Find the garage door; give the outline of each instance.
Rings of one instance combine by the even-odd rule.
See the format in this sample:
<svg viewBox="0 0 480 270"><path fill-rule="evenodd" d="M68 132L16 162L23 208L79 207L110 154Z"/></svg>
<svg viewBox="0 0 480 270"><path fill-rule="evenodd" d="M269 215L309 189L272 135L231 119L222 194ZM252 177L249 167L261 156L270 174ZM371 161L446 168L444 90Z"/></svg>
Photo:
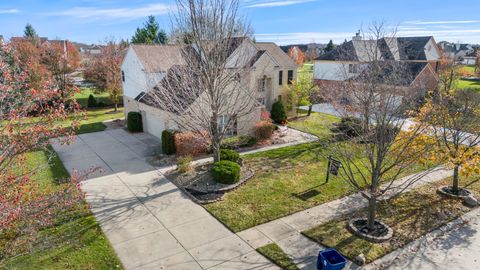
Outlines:
<svg viewBox="0 0 480 270"><path fill-rule="evenodd" d="M143 125L144 131L148 133L161 139L161 134L162 132L165 128L165 124L163 120L159 117L154 115L143 112L142 113Z"/></svg>

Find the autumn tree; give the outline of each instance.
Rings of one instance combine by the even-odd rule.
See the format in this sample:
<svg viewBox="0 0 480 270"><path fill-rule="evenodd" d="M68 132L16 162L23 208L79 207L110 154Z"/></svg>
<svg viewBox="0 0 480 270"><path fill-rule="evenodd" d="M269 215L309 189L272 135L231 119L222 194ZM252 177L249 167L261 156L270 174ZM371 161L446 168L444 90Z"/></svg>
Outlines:
<svg viewBox="0 0 480 270"><path fill-rule="evenodd" d="M0 196L0 251L0 260L31 252L34 248L37 240L41 235L40 231L59 222L65 222L71 216L71 212L83 205L83 194L79 189L78 178L74 177L53 189L45 189L40 182L33 179L41 167L37 164L27 160L27 154L31 151L44 151L50 155L48 160L52 161L52 154L49 147L49 141L53 138L61 138L62 143L67 143L73 139L74 129L78 124L76 111L78 107L76 103L64 104L54 86L46 81L40 88L34 87L29 82L29 77L23 69L23 64L10 44L0 46ZM67 127L63 126L62 121L66 121L69 116L73 122L71 126ZM35 249L48 247L49 243L43 241L41 245L37 245Z"/></svg>
<svg viewBox="0 0 480 270"><path fill-rule="evenodd" d="M303 65L304 61L304 54L300 49L298 46L292 46L288 51L288 55L289 55L291 59L293 59L296 64L299 65Z"/></svg>
<svg viewBox="0 0 480 270"><path fill-rule="evenodd" d="M94 82L98 91L104 91L108 93L110 99L114 105L115 111L117 111L119 102L122 94L122 80L121 65L126 49L125 44L118 44L113 41L109 41L107 46L103 47L100 54L94 57L92 61L87 65L85 73L88 79Z"/></svg>
<svg viewBox="0 0 480 270"><path fill-rule="evenodd" d="M154 16L150 15L147 19L142 28L137 28L135 33L131 40L131 43L136 44L167 44L168 39L167 35L163 29L160 29L160 27Z"/></svg>
<svg viewBox="0 0 480 270"><path fill-rule="evenodd" d="M383 60L381 53L382 40L389 42L394 40L395 32L386 31L387 27L380 23L375 23L363 33L363 43L358 42L364 58L363 65L359 66L355 76L351 77L348 65L341 70L338 76L346 81L323 90L326 101L333 104L345 119L356 119L350 128L355 132L342 133L340 139L346 139L348 143L334 143L330 154L341 162L339 176L347 181L350 185L361 193L368 203L366 217L356 220L352 220L349 227L354 234L368 240L370 236L379 235L387 235L388 227L377 220L377 205L379 200L386 195L393 196L401 193L434 169L431 164L425 164L425 170L421 173L401 178L431 150L428 144L419 143L419 139L423 136L426 129L425 124L409 126L406 119L398 117L405 114L405 108L404 104L417 99L421 89L414 87L406 87L413 79L409 70L409 63ZM344 50L339 54L346 59L350 59L352 51Z"/></svg>
<svg viewBox="0 0 480 270"><path fill-rule="evenodd" d="M255 89L246 88L244 82L251 78L246 77L249 61L254 55L248 54L251 50L236 49L243 48L242 44L250 35L250 29L238 13L239 5L239 0L228 1L224 0L178 0L175 20L175 33L188 33L190 43L178 45L182 58L178 65L169 70L164 79L146 97L151 103L165 111L175 115L172 119L180 129L195 132L199 136L203 136L212 146L214 161L219 161L220 156L220 144L222 140L232 129L236 129L236 123L250 116L252 112L258 105L254 96Z"/></svg>
<svg viewBox="0 0 480 270"><path fill-rule="evenodd" d="M429 142L437 146L432 153L432 157L437 161L445 162L447 166L453 169L453 178L451 186L440 188L445 192L456 195L468 195L468 190L459 187L459 181L460 175L468 175L472 173L480 173L480 95L474 90L458 90L456 83L459 77L458 72L458 68L454 65L449 65L440 75L441 80L439 88L427 101L419 113L418 120L429 123L427 134L434 139Z"/></svg>
<svg viewBox="0 0 480 270"><path fill-rule="evenodd" d="M81 60L81 56L78 50L74 44L66 40L62 40L60 41L48 41L42 44L42 62L53 76L53 82L61 94L61 97L64 98L68 95L67 92L72 91L73 87L68 75L74 71L80 66Z"/></svg>
<svg viewBox="0 0 480 270"><path fill-rule="evenodd" d="M476 57L475 72L480 73L480 48L477 48Z"/></svg>
<svg viewBox="0 0 480 270"><path fill-rule="evenodd" d="M19 61L18 64L27 76L26 81L36 88L41 88L46 82L50 80L52 75L46 66L42 64L42 54L43 56L42 48L38 45L30 40L25 38L20 38L12 41L9 46L12 48L12 52Z"/></svg>

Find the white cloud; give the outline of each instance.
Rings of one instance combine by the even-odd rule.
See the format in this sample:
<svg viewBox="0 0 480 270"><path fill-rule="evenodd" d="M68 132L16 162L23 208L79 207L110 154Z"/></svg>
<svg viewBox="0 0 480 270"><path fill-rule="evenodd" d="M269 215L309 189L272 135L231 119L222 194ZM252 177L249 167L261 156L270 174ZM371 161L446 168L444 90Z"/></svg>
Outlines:
<svg viewBox="0 0 480 270"><path fill-rule="evenodd" d="M250 8L261 8L274 7L287 6L317 1L315 0L280 0L278 1L261 1L251 2L249 5L247 2L247 7Z"/></svg>
<svg viewBox="0 0 480 270"><path fill-rule="evenodd" d="M141 18L145 17L149 15L160 15L167 14L170 10L170 6L163 4L153 4L142 7L134 8L122 8L102 9L91 7L77 7L62 11L58 12L51 13L48 15L59 16L69 16L80 19L100 20L105 19L134 19Z"/></svg>
<svg viewBox="0 0 480 270"><path fill-rule="evenodd" d="M447 21L424 21L418 20L416 21L408 21L404 22L405 24L424 25L447 24L467 24L480 23L480 20L465 20Z"/></svg>
<svg viewBox="0 0 480 270"><path fill-rule="evenodd" d="M0 14L11 14L18 13L21 12L17 9L0 9Z"/></svg>

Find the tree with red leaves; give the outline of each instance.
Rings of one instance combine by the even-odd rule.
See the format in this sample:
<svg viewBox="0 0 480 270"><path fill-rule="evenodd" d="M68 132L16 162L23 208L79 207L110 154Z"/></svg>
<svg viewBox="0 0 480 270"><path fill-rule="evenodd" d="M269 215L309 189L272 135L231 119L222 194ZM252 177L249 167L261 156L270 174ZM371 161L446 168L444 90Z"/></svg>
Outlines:
<svg viewBox="0 0 480 270"><path fill-rule="evenodd" d="M78 186L78 176L56 186L51 190L45 190L32 177L39 171L40 167L32 168L32 164L27 164L27 154L32 151L43 150L49 153L49 141L53 138L61 138L61 142L68 143L73 139L74 129L78 126L77 115L77 103L64 104L63 99L59 97L59 91L50 82L45 81L38 85L31 83L30 64L22 62L20 53L14 50L11 44L0 45L0 198L0 260L17 255L30 252L39 235L39 231L66 219L70 211L83 205L83 195ZM69 117L74 119L70 127L64 127L61 122Z"/></svg>
<svg viewBox="0 0 480 270"><path fill-rule="evenodd" d="M115 111L117 111L120 98L122 94L122 82L121 63L126 52L125 47L111 40L101 51L101 53L97 56L86 66L85 77L94 82L98 91L104 91L108 93L111 100L115 107Z"/></svg>
<svg viewBox="0 0 480 270"><path fill-rule="evenodd" d="M305 58L304 54L298 46L293 46L295 47L291 47L288 51L288 55L294 60L297 65L303 65Z"/></svg>
<svg viewBox="0 0 480 270"><path fill-rule="evenodd" d="M78 50L74 44L66 40L60 40L56 41L47 41L42 44L42 62L51 73L53 76L53 82L61 94L63 100L67 94L66 92L71 91L72 85L67 75L76 70L81 65L81 56Z"/></svg>

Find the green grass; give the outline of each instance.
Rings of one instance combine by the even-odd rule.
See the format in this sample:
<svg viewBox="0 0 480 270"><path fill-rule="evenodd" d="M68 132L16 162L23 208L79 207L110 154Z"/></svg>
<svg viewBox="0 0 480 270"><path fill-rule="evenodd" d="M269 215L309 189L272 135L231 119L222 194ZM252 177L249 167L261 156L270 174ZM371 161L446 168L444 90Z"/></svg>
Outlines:
<svg viewBox="0 0 480 270"><path fill-rule="evenodd" d="M470 73L474 73L476 72L475 67L476 66L470 65L468 66L462 66L461 69L462 69L466 72Z"/></svg>
<svg viewBox="0 0 480 270"><path fill-rule="evenodd" d="M87 108L88 104L88 98L91 93L96 99L98 103L102 103L106 106L111 106L113 105L109 97L108 93L104 92L98 92L93 89L89 88L82 88L80 93L75 93L75 98L80 105L84 108ZM121 96L120 99L120 104L122 104L123 100Z"/></svg>
<svg viewBox="0 0 480 270"><path fill-rule="evenodd" d="M461 89L473 89L477 91L480 91L480 81L476 81L470 80L460 79L457 83L457 87Z"/></svg>
<svg viewBox="0 0 480 270"><path fill-rule="evenodd" d="M123 269L121 264L114 251L89 210L82 210L77 217L66 223L58 224L57 226L43 230L40 235L39 244L44 239L54 239L57 244L55 247L44 250L39 250L27 255L20 256L0 261L0 269L93 269ZM49 151L34 151L27 154L27 166L32 169L38 167L40 171L31 178L40 182L42 188L54 188L60 180L68 178L69 174L56 154L49 147Z"/></svg>
<svg viewBox="0 0 480 270"><path fill-rule="evenodd" d="M274 243L258 248L257 251L266 257L282 269L287 270L297 270L299 269L295 264L293 261L279 246Z"/></svg>
<svg viewBox="0 0 480 270"><path fill-rule="evenodd" d="M320 139L324 139L331 135L330 129L333 123L339 122L341 120L337 117L326 114L320 113L312 113L310 117L302 117L290 122L289 122L288 126L293 128L299 130L312 134L320 138Z"/></svg>
<svg viewBox="0 0 480 270"><path fill-rule="evenodd" d="M346 228L346 224L350 219L360 217L366 217L366 209L356 212L326 223L306 231L303 234L313 240L325 246L335 248L345 256L352 260L358 255L362 253L364 254L368 263L373 261L405 245L427 233L434 230L459 217L472 209L462 205L462 200L446 198L437 194L436 190L439 186L451 183L451 177L433 184L422 186L388 201L379 204L377 215L377 219L381 220L391 227L394 231L394 235L392 239L383 243L372 243L353 236ZM468 188L476 194L480 194L480 183L477 182ZM473 178L463 179L462 183L470 182Z"/></svg>
<svg viewBox="0 0 480 270"><path fill-rule="evenodd" d="M80 126L78 130L77 129L77 134L81 134L101 131L105 130L105 126L102 122L107 120L120 119L124 119L124 112L123 108L119 108L115 113L112 108L95 108L93 109L87 109L87 119L80 122ZM68 122L65 124L68 125Z"/></svg>

